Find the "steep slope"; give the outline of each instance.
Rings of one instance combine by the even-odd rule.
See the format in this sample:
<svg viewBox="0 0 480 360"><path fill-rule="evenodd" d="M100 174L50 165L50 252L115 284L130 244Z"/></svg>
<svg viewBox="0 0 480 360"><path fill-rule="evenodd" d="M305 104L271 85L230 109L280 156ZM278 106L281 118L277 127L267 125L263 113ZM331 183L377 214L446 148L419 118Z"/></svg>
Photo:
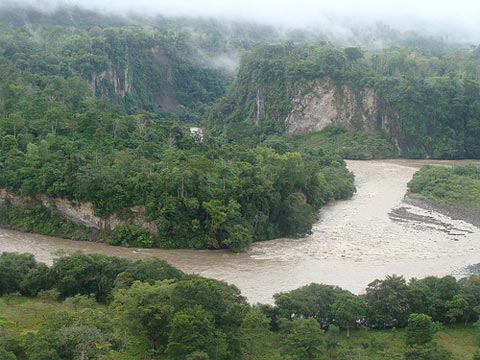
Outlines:
<svg viewBox="0 0 480 360"><path fill-rule="evenodd" d="M222 54L223 50L213 50L205 56L203 46L228 43L227 38L205 37L201 46L193 46L200 33L126 25L104 26L104 18L76 17L74 22L91 26L59 25L64 19L56 19L57 14L42 16L38 22L31 16L24 22L10 24L0 12L0 28L0 101L0 225L71 238L107 241L114 245L204 248L227 248L238 251L247 248L251 242L285 236L296 236L309 232L318 209L328 201L351 196L354 191L353 178L340 158L313 152L296 152L285 142L280 152L268 146L232 144L221 138L212 138L207 128L197 137L185 123L198 123L210 105L223 95L231 77L224 69L207 61L212 53Z"/></svg>
<svg viewBox="0 0 480 360"><path fill-rule="evenodd" d="M108 97L131 113L139 109L156 112L171 112L192 121L197 119L201 112L201 105L211 103L223 94L232 77L221 70L212 67L202 60L198 49L194 48L189 33L128 25L123 18L110 18L88 12L59 10L55 13L49 15L20 9L12 13L12 19L6 18L5 12L10 13L5 9L1 8L0 14L2 33L0 37L3 52L2 65L11 69L3 75L4 82L3 90L10 81L24 88L31 87L33 91L50 83L53 76L69 79L78 78L84 80L88 91L83 95ZM72 23L67 26L62 25L64 15ZM20 78L17 70L23 67L24 72ZM9 98L4 89L2 99Z"/></svg>
<svg viewBox="0 0 480 360"><path fill-rule="evenodd" d="M480 148L477 140L480 135L480 89L478 80L479 58L476 51L447 53L439 57L429 54L427 50L414 50L403 48L392 48L379 53L364 53L356 48L343 49L327 44L295 45L287 43L283 45L261 47L244 58L235 84L213 113L212 120L224 119L234 131L230 131L229 136L237 139L252 133L252 128L269 126L278 132L293 135L300 135L318 131L330 125L372 133L377 133L392 143L401 155L409 157L459 158L468 157L480 157Z"/></svg>

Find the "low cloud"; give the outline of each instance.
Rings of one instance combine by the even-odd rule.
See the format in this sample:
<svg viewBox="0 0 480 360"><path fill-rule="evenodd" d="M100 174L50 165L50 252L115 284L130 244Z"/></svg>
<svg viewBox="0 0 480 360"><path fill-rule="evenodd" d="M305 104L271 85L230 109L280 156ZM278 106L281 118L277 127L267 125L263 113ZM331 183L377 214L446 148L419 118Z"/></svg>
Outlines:
<svg viewBox="0 0 480 360"><path fill-rule="evenodd" d="M18 0L14 4L24 3L47 9L52 9L59 5L77 5L91 9L120 14L136 13L145 15L160 14L171 16L198 16L245 20L286 27L309 28L316 27L327 29L337 27L336 31L345 31L357 27L374 25L380 21L402 31L414 30L430 35L448 35L463 41L480 41L480 2L473 0L441 1L437 0L361 0L319 0L315 1L305 0L234 0L178 0L172 1L158 0Z"/></svg>

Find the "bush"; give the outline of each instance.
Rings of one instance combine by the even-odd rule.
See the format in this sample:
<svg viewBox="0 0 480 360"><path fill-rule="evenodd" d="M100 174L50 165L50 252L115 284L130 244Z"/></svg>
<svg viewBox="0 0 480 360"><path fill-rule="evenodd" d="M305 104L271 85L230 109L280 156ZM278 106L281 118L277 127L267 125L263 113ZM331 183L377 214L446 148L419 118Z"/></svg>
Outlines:
<svg viewBox="0 0 480 360"><path fill-rule="evenodd" d="M108 238L106 242L110 245L117 245L131 247L138 247L149 248L153 247L155 241L151 231L142 227L133 225L125 225L115 228Z"/></svg>
<svg viewBox="0 0 480 360"><path fill-rule="evenodd" d="M50 208L44 207L41 203L37 203L29 207L15 206L3 207L1 211L0 222L2 226L10 227L24 231L65 238L83 241L88 239L89 230L84 226L78 225L68 220L63 219L58 212Z"/></svg>
<svg viewBox="0 0 480 360"><path fill-rule="evenodd" d="M472 164L465 166L452 167L448 168L439 166L426 166L419 170L408 184L410 192L414 193L418 193L426 197L431 200L449 203L466 204L474 204L476 205L480 203L480 168Z"/></svg>
<svg viewBox="0 0 480 360"><path fill-rule="evenodd" d="M405 360L448 360L452 358L452 354L447 350L434 343L430 343L425 345L418 345L408 346L405 352Z"/></svg>
<svg viewBox="0 0 480 360"><path fill-rule="evenodd" d="M5 252L0 255L0 295L2 295L19 292L23 295L34 296L38 293L38 291L47 289L51 287L52 282L48 267L44 264L37 262L32 254L5 253Z"/></svg>
<svg viewBox="0 0 480 360"><path fill-rule="evenodd" d="M0 360L15 360L18 358L11 352L7 352L4 348L0 348Z"/></svg>
<svg viewBox="0 0 480 360"><path fill-rule="evenodd" d="M406 335L406 343L408 346L417 345L423 345L428 343L432 341L434 332L434 325L430 316L423 314L411 314L408 319L408 323Z"/></svg>

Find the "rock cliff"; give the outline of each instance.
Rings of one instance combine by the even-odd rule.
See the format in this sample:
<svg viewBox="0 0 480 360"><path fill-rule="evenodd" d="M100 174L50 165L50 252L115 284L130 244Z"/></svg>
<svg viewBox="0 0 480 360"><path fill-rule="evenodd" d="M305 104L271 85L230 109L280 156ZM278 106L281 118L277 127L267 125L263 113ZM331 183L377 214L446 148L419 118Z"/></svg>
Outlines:
<svg viewBox="0 0 480 360"><path fill-rule="evenodd" d="M358 130L370 133L380 133L387 138L400 150L399 144L395 136L398 119L398 114L390 109L383 107L381 101L372 88L355 89L348 85L336 85L330 78L326 77L304 84L297 84L291 93L290 98L293 108L285 119L287 133L291 135L303 135L321 130L330 125L341 127L350 130Z"/></svg>
<svg viewBox="0 0 480 360"><path fill-rule="evenodd" d="M128 93L130 93L132 89L131 85L132 79L131 80L132 75L127 64L124 69L118 69L111 67L106 71L101 72L93 74L87 81L87 86L89 90L91 96L95 96L98 91L105 92L104 88L105 86L104 81L107 81L114 86L113 87L114 93L119 96L124 97Z"/></svg>
<svg viewBox="0 0 480 360"><path fill-rule="evenodd" d="M147 97L144 101L151 101L161 108L169 112L179 112L183 110L182 103L174 96L175 88L172 61L167 55L164 49L159 46L152 47L154 48L144 50L141 55L144 59L144 63L137 61L137 65L130 60L127 55L124 66L120 67L116 67L110 64L107 70L91 74L86 81L90 96L95 96L101 94L106 94L115 95L123 98L128 94ZM148 79L147 84L144 77L145 72L149 73L151 78Z"/></svg>
<svg viewBox="0 0 480 360"><path fill-rule="evenodd" d="M38 198L25 197L16 195L9 192L4 189L0 189L0 208L7 208L10 206L20 207L31 206L39 200L44 208L54 208L63 219L69 220L78 225L86 226L87 228L103 232L110 232L119 226L132 224L143 227L151 231L154 236L158 238L158 229L155 223L146 220L145 213L145 208L142 206L136 206L128 209L127 214L121 214L114 213L107 217L100 217L94 214L93 206L90 202L81 203L64 199L57 198L53 199L41 194Z"/></svg>

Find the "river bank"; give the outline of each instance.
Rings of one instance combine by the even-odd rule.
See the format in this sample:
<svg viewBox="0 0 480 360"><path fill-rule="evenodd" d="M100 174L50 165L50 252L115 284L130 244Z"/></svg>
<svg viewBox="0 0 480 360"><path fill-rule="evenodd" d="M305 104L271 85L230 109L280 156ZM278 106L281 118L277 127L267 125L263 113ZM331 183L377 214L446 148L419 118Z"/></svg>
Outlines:
<svg viewBox="0 0 480 360"><path fill-rule="evenodd" d="M311 235L298 239L279 239L253 244L248 252L236 254L224 251L209 251L142 249L113 247L104 244L73 241L5 230L0 230L0 251L33 252L39 260L51 263L59 252L68 253L76 251L99 253L137 259L153 256L161 258L184 271L227 281L239 287L250 302L272 303L272 294L293 289L312 282L337 285L356 293L361 293L372 280L391 274L403 275L407 278L456 274L468 265L480 263L480 229L474 224L447 216L433 209L426 209L406 201L404 197L407 190L407 184L419 167L428 162L401 160L383 161L347 161L349 169L355 173L357 192L352 199L335 202L323 208L319 214L319 220L313 227ZM416 214L416 218L397 221L390 215L400 209L408 214ZM445 232L445 227L423 221L427 216L444 224L451 229L462 229L461 235L459 231Z"/></svg>
<svg viewBox="0 0 480 360"><path fill-rule="evenodd" d="M420 207L426 210L440 213L453 219L465 221L477 227L480 227L480 204L477 206L471 205L451 204L432 201L421 195L415 194L408 194L403 201L407 204Z"/></svg>

